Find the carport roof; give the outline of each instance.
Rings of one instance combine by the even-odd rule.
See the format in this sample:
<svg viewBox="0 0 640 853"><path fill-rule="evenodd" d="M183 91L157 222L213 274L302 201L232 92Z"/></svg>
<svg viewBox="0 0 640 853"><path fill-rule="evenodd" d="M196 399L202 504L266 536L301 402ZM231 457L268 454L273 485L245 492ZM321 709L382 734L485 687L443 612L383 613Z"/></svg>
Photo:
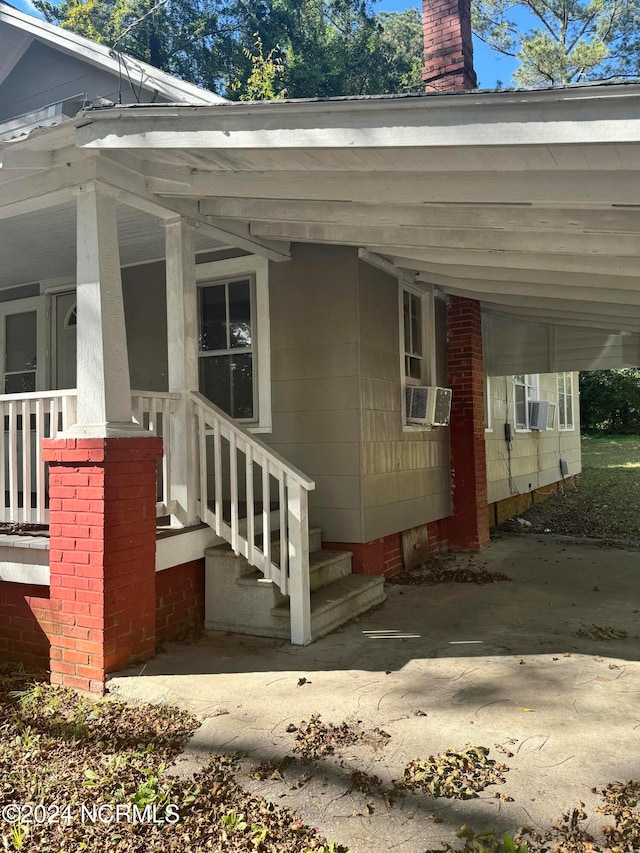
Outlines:
<svg viewBox="0 0 640 853"><path fill-rule="evenodd" d="M239 231L285 258L289 242L357 246L450 293L477 298L494 321L592 331L598 353L614 335L623 363L640 364L640 290L638 286L640 256L640 85L636 83L520 91L205 105L141 105L88 110L78 116L59 147L73 147L75 158L96 155L109 169L126 171L131 191L175 210L190 204L202 220L223 229ZM13 148L25 168L31 155L46 162L55 131L39 132Z"/></svg>

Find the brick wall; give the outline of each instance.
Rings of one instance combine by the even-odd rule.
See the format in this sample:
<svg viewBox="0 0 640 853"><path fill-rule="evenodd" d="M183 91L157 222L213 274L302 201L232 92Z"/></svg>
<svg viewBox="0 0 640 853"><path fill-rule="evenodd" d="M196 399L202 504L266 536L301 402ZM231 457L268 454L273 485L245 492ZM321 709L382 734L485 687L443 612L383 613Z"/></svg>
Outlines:
<svg viewBox="0 0 640 853"><path fill-rule="evenodd" d="M48 671L50 656L50 636L57 632L56 619L56 609L49 597L49 588L41 586L0 581L0 662L22 662L25 667Z"/></svg>
<svg viewBox="0 0 640 853"><path fill-rule="evenodd" d="M489 544L489 520L487 490L486 454L484 426L484 397L485 389L482 344L481 310L479 301L452 296L449 300L447 319L447 341L448 381L452 391L452 406L450 426L453 513L449 520L449 542L453 550L478 550Z"/></svg>
<svg viewBox="0 0 640 853"><path fill-rule="evenodd" d="M192 626L200 626L204 624L204 604L205 562L204 558L164 570L156 574L156 636L158 640L171 640L185 629Z"/></svg>
<svg viewBox="0 0 640 853"><path fill-rule="evenodd" d="M473 65L473 54L471 20L471 0L423 0L423 20L424 56L423 79L426 91L458 91L471 90L477 88L477 81Z"/></svg>
<svg viewBox="0 0 640 853"><path fill-rule="evenodd" d="M402 556L401 533L396 533L367 543L353 543L323 542L322 549L351 551L353 555L352 562L352 572L356 574L393 576L402 570Z"/></svg>

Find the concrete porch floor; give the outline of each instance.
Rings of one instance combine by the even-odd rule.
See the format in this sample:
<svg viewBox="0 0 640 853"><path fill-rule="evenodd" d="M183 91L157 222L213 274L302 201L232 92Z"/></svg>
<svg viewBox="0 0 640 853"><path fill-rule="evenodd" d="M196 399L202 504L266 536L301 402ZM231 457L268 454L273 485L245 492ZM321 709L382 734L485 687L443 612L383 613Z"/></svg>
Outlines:
<svg viewBox="0 0 640 853"><path fill-rule="evenodd" d="M172 645L143 667L119 673L108 682L110 691L128 699L173 703L189 709L204 720L177 766L182 774L198 769L210 751L247 753L238 776L247 788L299 813L304 820L358 853L394 850L411 853L437 848L466 822L475 829L513 830L524 824L546 829L582 800L589 815L588 830L597 835L606 818L593 812L598 800L589 789L640 776L640 637L640 556L637 552L525 537L501 539L472 561L476 566L508 574L514 580L486 585L387 586L388 602L309 647L211 632L197 645ZM382 798L351 790L351 773L356 769L379 776L384 786L401 775L406 762L469 744L491 748L490 757L509 766L506 785L490 788L473 801L430 799L424 793L410 794L389 809ZM361 721L367 730L378 725L392 736L382 749L357 745L309 767L295 761L283 771L284 781L254 781L246 775L256 764L292 755L293 738L285 729L316 712L327 722ZM581 627L595 624L627 631L625 640L599 641L575 636ZM513 797L513 802L502 802L492 797L493 791ZM297 788L295 781L308 771L313 778ZM509 758L495 747L500 743L515 754Z"/></svg>

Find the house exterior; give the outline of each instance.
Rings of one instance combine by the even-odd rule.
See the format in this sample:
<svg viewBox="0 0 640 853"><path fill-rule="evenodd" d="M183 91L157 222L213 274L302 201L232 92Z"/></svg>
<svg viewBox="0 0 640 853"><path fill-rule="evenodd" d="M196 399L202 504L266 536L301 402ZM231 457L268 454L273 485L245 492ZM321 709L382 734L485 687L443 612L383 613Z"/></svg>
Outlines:
<svg viewBox="0 0 640 853"><path fill-rule="evenodd" d="M640 359L636 181L640 160L637 84L526 92L436 92L420 96L233 104L0 4L0 347L4 433L0 462L5 484L0 521L48 526L0 540L0 656L46 666L53 682L100 692L107 673L152 654L157 643L196 622L307 641L383 599L382 578L447 549L477 550L489 544L489 526L580 471L577 371L637 364ZM463 62L426 49L427 88L471 86L464 4L443 1L445 8L424 12L427 47L454 13ZM407 387L452 389L449 426L410 422L406 405ZM123 64L137 85L123 85Z"/></svg>

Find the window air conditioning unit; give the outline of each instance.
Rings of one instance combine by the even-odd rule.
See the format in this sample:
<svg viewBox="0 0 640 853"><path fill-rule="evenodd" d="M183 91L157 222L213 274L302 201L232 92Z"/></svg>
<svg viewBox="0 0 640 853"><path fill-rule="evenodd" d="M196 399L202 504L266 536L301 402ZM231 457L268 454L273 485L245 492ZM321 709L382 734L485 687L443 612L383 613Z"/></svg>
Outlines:
<svg viewBox="0 0 640 853"><path fill-rule="evenodd" d="M406 413L406 423L412 425L435 426L445 426L449 425L452 393L451 389L428 386L406 386L405 391Z"/></svg>
<svg viewBox="0 0 640 853"><path fill-rule="evenodd" d="M555 414L555 407L545 401L529 401L529 428L532 430L546 430L552 428Z"/></svg>

